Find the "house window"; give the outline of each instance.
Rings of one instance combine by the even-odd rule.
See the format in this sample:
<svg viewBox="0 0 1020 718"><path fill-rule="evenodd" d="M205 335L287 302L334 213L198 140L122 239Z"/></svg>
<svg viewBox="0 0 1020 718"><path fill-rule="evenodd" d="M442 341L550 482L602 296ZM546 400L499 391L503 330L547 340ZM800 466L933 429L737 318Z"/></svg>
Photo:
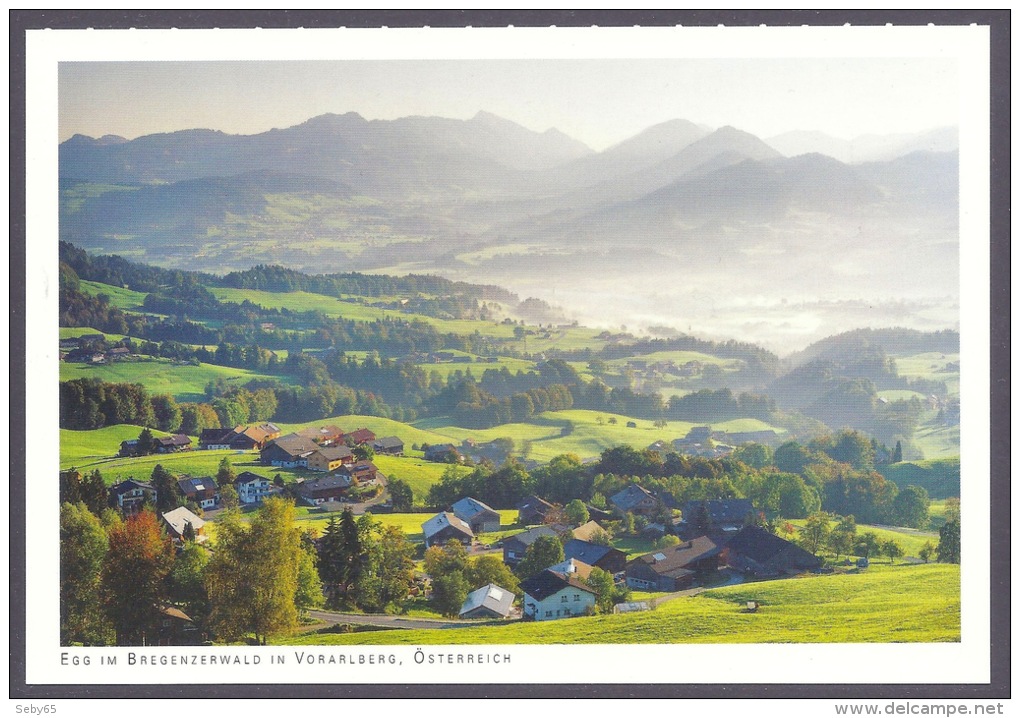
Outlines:
<svg viewBox="0 0 1020 718"><path fill-rule="evenodd" d="M551 617L553 614L552 610L546 610L545 615L547 617Z"/></svg>
<svg viewBox="0 0 1020 718"><path fill-rule="evenodd" d="M567 595L563 595L561 598L561 603L565 603L568 602L568 597Z"/></svg>
<svg viewBox="0 0 1020 718"><path fill-rule="evenodd" d="M572 616L571 611L569 608L565 608L567 609L564 609L564 615L567 616Z"/></svg>
<svg viewBox="0 0 1020 718"><path fill-rule="evenodd" d="M579 602L581 599L581 598L580 594L574 594L574 600L575 602Z"/></svg>

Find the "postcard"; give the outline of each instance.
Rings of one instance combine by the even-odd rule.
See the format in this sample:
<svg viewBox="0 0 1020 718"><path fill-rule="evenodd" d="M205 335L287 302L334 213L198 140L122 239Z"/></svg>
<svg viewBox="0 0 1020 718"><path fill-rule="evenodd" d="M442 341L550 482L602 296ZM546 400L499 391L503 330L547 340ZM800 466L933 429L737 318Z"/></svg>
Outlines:
<svg viewBox="0 0 1020 718"><path fill-rule="evenodd" d="M549 696L579 686L649 685L656 691L714 685L982 685L991 681L991 481L990 431L990 28L984 24L832 26L308 27L301 29L31 29L26 32L25 409L25 517L25 683L43 692L49 686L268 685L343 689L542 686Z"/></svg>

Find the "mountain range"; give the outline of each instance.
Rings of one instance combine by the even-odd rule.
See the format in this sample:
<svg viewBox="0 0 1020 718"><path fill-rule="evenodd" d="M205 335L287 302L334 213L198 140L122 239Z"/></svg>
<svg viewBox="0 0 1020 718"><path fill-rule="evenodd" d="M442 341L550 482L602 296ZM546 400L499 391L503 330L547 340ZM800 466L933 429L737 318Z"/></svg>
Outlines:
<svg viewBox="0 0 1020 718"><path fill-rule="evenodd" d="M469 120L414 116L391 121L367 120L356 113L318 116L296 126L246 136L196 129L136 138L74 136L60 145L61 238L93 251L124 254L156 264L222 272L273 262L308 271L420 271L497 284L555 301L620 291L620 283L634 285L633 298L655 292L683 302L664 301L671 315L690 307L722 306L704 296L735 282L763 307L784 299L916 301L955 299L958 243L958 164L955 129L841 142L817 133L789 133L767 141L733 127L709 128L680 119L660 124L599 153L556 130L536 132L483 111ZM575 303L569 308L592 320L609 313ZM926 276L903 272L904 263L919 263Z"/></svg>

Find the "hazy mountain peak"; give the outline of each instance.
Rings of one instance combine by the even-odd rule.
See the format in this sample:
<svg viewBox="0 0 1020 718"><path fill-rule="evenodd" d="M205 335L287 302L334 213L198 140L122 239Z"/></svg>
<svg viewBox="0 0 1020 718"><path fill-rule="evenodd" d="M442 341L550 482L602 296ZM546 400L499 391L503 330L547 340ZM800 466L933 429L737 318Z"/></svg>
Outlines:
<svg viewBox="0 0 1020 718"><path fill-rule="evenodd" d="M72 146L76 145L93 146L106 146L127 143L127 139L119 135L107 134L99 138L94 138L90 136L82 134L75 134L63 143Z"/></svg>

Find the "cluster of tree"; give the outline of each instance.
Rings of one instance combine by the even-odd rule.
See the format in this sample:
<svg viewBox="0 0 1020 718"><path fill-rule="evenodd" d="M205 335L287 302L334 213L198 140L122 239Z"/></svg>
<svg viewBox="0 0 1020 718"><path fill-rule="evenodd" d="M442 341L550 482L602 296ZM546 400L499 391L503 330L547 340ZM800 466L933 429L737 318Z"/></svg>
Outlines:
<svg viewBox="0 0 1020 718"><path fill-rule="evenodd" d="M573 395L569 386L558 384L551 384L500 398L481 390L473 380L466 378L458 382L449 384L425 404L429 411L437 415L450 415L458 425L474 428L488 428L506 423L526 421L538 413L570 409L573 405Z"/></svg>
<svg viewBox="0 0 1020 718"><path fill-rule="evenodd" d="M852 515L842 516L820 511L811 514L807 519L797 538L802 547L814 554L827 549L838 561L841 556L850 557L851 555L867 559L872 559L884 555L889 557L891 563L905 554L902 545L894 539L881 540L874 531L857 532L856 518ZM785 523L778 531L789 536L793 534L793 527Z"/></svg>
<svg viewBox="0 0 1020 718"><path fill-rule="evenodd" d="M278 292L303 291L331 296L350 294L369 297L426 295L433 296L462 296L474 299L517 302L517 296L501 287L489 285L478 285L453 281L434 275L420 275L390 276L353 273L321 275L310 275L276 265L259 265L245 271L232 272L223 277L222 286Z"/></svg>
<svg viewBox="0 0 1020 718"><path fill-rule="evenodd" d="M452 540L441 546L433 546L426 550L424 557L424 570L431 578L433 608L445 616L456 617L469 593L492 583L516 595L520 595L519 579L498 556L487 555L471 559L466 549L459 541Z"/></svg>
<svg viewBox="0 0 1020 718"><path fill-rule="evenodd" d="M60 517L60 628L62 645L139 645L156 641L166 608L179 607L203 633L228 641L250 637L263 644L268 636L294 628L299 612L322 603L321 587L309 538L294 527L294 508L287 500L269 499L247 524L233 511L226 512L218 524L216 550L212 553L191 541L176 550L153 511L145 509L124 519L110 508L97 515L83 503L62 503Z"/></svg>
<svg viewBox="0 0 1020 718"><path fill-rule="evenodd" d="M348 508L337 519L334 514L317 543L318 567L328 605L335 608L358 608L368 611L400 612L406 607L415 584L414 565L415 548L399 528L392 526L384 527L367 513L356 520Z"/></svg>
<svg viewBox="0 0 1020 718"><path fill-rule="evenodd" d="M93 378L83 378L61 382L59 391L60 401L60 428L83 430L95 429L110 425L124 423L158 428L165 431L175 430L180 422L180 412L175 401L167 395L150 396L142 384L109 383Z"/></svg>

